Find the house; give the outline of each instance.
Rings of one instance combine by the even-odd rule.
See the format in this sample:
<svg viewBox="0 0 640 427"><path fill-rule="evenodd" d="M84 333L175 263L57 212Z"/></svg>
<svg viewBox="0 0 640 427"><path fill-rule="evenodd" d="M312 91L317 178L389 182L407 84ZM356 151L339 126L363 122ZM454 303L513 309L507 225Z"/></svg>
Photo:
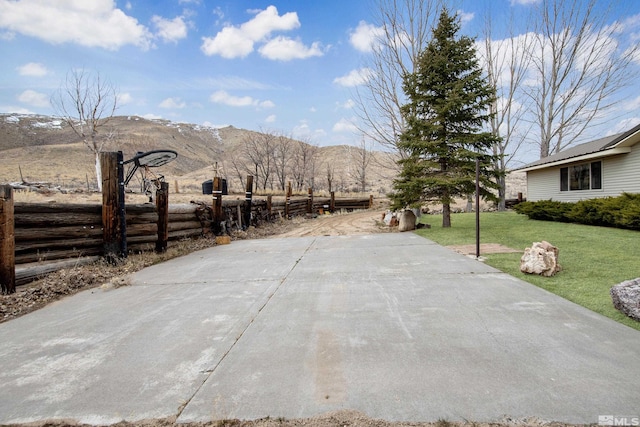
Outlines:
<svg viewBox="0 0 640 427"><path fill-rule="evenodd" d="M517 170L527 172L527 201L552 200L573 202L586 199L619 195L623 193L640 193L640 125L623 133L599 139L569 148L561 152L528 164Z"/></svg>

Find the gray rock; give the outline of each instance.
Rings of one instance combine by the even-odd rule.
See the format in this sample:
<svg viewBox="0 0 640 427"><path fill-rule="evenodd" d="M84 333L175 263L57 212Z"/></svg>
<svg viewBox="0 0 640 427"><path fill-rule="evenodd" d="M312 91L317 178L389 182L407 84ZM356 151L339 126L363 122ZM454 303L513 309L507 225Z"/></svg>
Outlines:
<svg viewBox="0 0 640 427"><path fill-rule="evenodd" d="M614 307L628 316L636 320L640 321L640 278L629 280L613 286L610 290L610 294L613 302Z"/></svg>
<svg viewBox="0 0 640 427"><path fill-rule="evenodd" d="M416 226L416 215L410 210L403 210L399 215L399 220L398 231L402 232L407 231L415 230Z"/></svg>

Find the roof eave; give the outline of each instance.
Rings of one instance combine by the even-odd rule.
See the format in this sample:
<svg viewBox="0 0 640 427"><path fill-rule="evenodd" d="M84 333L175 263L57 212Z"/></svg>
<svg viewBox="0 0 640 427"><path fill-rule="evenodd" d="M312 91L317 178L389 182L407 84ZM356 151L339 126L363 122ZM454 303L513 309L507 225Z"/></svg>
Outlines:
<svg viewBox="0 0 640 427"><path fill-rule="evenodd" d="M526 172L560 166L562 165L606 157L629 153L631 150L631 146L618 146L616 147L579 156L564 159L552 162L545 163L519 169L520 172Z"/></svg>

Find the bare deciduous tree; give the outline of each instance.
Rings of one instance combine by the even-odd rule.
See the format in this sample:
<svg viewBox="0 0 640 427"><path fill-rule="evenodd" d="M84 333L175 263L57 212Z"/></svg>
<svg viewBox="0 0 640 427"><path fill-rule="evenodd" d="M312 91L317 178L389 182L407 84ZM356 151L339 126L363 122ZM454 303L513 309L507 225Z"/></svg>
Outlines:
<svg viewBox="0 0 640 427"><path fill-rule="evenodd" d="M353 166L350 170L351 178L355 180L358 185L359 190L362 192L366 192L366 186L368 173L367 173L369 165L372 161L373 155L372 151L369 145L363 136L358 147L349 147L349 154L350 162Z"/></svg>
<svg viewBox="0 0 640 427"><path fill-rule="evenodd" d="M601 116L616 103L614 96L631 83L637 76L632 67L632 61L640 48L636 42L626 49L619 43L620 24L608 22L607 3L595 0L541 0L536 13L534 46L530 53L532 63L531 84L527 85L526 93L533 106L532 119L538 130L538 142L540 146L540 158L560 151L574 143L589 126L596 124Z"/></svg>
<svg viewBox="0 0 640 427"><path fill-rule="evenodd" d="M239 157L237 152L233 152L228 154L228 158L233 168L233 172L237 178L240 184L241 188L245 188L245 177L244 179L246 173L252 174L253 172L248 169L246 163L245 165ZM257 183L257 176L254 181Z"/></svg>
<svg viewBox="0 0 640 427"><path fill-rule="evenodd" d="M494 168L497 172L499 185L498 194L499 198L498 209L505 210L506 186L506 174L509 163L522 146L528 133L528 129L531 125L523 121L526 110L523 104L518 102L519 90L526 76L526 72L531 60L529 53L532 47L532 34L526 32L518 36L513 33L513 19L509 23L510 36L501 40L492 40L492 24L491 17L487 16L484 35L484 45L478 44L478 52L484 65L489 83L496 91L496 100L490 107L491 118L489 123L492 133L499 137L498 141L493 145L493 153L496 157Z"/></svg>
<svg viewBox="0 0 640 427"><path fill-rule="evenodd" d="M398 137L404 130L405 124L399 109L405 101L402 86L403 76L414 71L414 65L420 52L424 49L431 37L431 31L443 1L437 0L377 0L374 10L374 24L381 29L381 36L376 39L367 66L369 71L366 83L357 89L355 94L357 110L360 121L360 130L367 138L393 155L403 157L405 153L397 147Z"/></svg>
<svg viewBox="0 0 640 427"><path fill-rule="evenodd" d="M263 133L251 132L245 138L243 142L243 153L250 163L252 168L247 171L255 175L255 186L259 189L259 181L261 181L263 190L266 190L268 185L273 189L274 157L274 153L276 142L276 137L271 133Z"/></svg>
<svg viewBox="0 0 640 427"><path fill-rule="evenodd" d="M303 190L305 185L314 188L316 162L318 150L318 147L311 144L308 141L298 140L296 142L292 163L292 168L291 172L294 181L294 185L297 191Z"/></svg>
<svg viewBox="0 0 640 427"><path fill-rule="evenodd" d="M274 135L274 147L273 151L274 159L273 163L274 167L274 173L276 176L278 183L279 189L283 191L285 190L287 181L287 176L290 171L290 165L295 147L293 141L288 137L284 135Z"/></svg>
<svg viewBox="0 0 640 427"><path fill-rule="evenodd" d="M335 177L335 173L334 166L331 162L327 162L326 165L326 176L328 188L328 192L330 193L334 190L333 185Z"/></svg>
<svg viewBox="0 0 640 427"><path fill-rule="evenodd" d="M96 176L99 190L102 190L102 182L99 154L102 150L104 145L109 139L109 132L100 139L99 130L105 126L116 110L118 102L118 96L116 88L108 81L101 78L99 73L93 74L82 69L74 70L67 74L66 79L59 90L52 96L52 104L57 112L62 118L82 140L87 147L94 153Z"/></svg>

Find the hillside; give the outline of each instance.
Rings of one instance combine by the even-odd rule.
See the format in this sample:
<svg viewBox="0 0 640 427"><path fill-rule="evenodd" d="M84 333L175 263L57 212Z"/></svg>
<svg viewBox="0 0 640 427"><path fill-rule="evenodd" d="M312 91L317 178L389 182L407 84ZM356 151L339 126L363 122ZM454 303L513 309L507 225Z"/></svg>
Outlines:
<svg viewBox="0 0 640 427"><path fill-rule="evenodd" d="M213 178L216 163L222 175L227 178L233 191L244 191L237 175L247 176L249 166L237 168L231 163L246 165L250 163L241 149L243 141L251 135L260 135L255 132L234 127L214 128L184 123L176 123L165 120L150 120L138 117L115 116L102 129L103 134L111 134L111 139L105 143L104 151L123 151L125 159L129 159L137 152L164 149L177 151L177 160L153 171L163 175L172 185L176 180L180 188L198 189L202 181ZM91 152L69 126L57 118L32 115L0 114L0 182L38 181L51 183L69 188L84 188L95 183L94 159ZM352 168L355 147L332 146L318 148L314 182L318 190L327 187L327 165L331 165L334 175L334 189L347 190L358 187ZM376 152L367 169L367 191L384 194L391 189L388 168L382 165L385 155Z"/></svg>
<svg viewBox="0 0 640 427"><path fill-rule="evenodd" d="M164 149L173 150L178 153L178 159L153 171L158 174L162 174L172 187L191 192L201 191L201 183L214 177L214 165L218 166L219 173L228 180L230 191L244 193L244 178L253 171L251 162L242 148L247 138L258 138L263 134L233 127L215 128L185 123L177 123L165 120L150 120L138 117L115 116L102 129L103 134L111 134L111 139L105 143L104 151L123 151L125 160L134 156L136 152ZM46 182L66 188L95 188L94 158L91 152L65 123L57 118L33 115L0 114L0 183L19 182L23 179L30 182ZM332 189L339 192L358 191L358 165L362 152L358 147L344 146L317 147L317 156L313 176L314 188L319 191L328 190L328 173L332 174ZM388 153L373 152L366 170L366 191L375 195L384 195L390 191L395 170L393 160ZM526 185L523 174L511 174L508 180L507 197L512 199L519 192L526 192ZM290 161L287 181L293 180L294 161ZM287 139L292 146L309 146L299 141ZM273 185L277 189L277 179Z"/></svg>

